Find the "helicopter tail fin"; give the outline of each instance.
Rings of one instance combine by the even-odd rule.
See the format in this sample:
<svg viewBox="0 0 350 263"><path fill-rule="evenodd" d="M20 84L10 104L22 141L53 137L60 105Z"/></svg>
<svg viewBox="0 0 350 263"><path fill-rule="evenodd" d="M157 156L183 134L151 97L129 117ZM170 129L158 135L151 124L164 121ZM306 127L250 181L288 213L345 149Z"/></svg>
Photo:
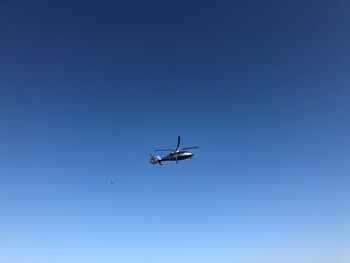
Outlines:
<svg viewBox="0 0 350 263"><path fill-rule="evenodd" d="M150 154L150 163L155 164L160 163L158 164L162 164L161 161L161 157L157 155Z"/></svg>

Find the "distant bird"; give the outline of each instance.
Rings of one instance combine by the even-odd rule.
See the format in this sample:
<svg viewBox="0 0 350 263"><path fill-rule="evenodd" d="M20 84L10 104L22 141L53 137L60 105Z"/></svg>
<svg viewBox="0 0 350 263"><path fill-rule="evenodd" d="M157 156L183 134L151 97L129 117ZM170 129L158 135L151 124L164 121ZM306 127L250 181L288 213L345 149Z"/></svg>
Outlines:
<svg viewBox="0 0 350 263"><path fill-rule="evenodd" d="M110 184L115 184L116 183L113 179L112 181L111 179Z"/></svg>

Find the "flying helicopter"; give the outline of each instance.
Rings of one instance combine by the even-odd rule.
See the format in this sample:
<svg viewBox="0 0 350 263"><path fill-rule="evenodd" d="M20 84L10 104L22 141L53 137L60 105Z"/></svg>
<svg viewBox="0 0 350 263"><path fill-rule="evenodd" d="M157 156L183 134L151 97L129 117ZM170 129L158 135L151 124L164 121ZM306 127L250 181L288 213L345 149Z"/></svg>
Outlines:
<svg viewBox="0 0 350 263"><path fill-rule="evenodd" d="M162 162L169 161L176 161L177 164L178 162L178 161L190 158L192 158L194 154L190 152L189 152L185 150L199 148L198 146L189 147L183 148L179 148L180 144L181 137L179 136L178 135L177 145L176 149L158 149L154 151L170 151L170 152L167 156L161 157L157 155L150 154L150 162L151 164L155 164L160 163L158 164L162 165Z"/></svg>

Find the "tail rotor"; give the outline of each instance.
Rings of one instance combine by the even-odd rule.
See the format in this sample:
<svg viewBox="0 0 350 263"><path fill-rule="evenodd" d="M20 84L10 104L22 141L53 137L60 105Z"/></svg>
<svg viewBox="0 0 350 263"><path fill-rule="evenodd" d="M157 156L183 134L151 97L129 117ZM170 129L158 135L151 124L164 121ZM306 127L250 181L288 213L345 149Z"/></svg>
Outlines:
<svg viewBox="0 0 350 263"><path fill-rule="evenodd" d="M161 157L157 155L150 154L150 162L151 164L155 164L160 163L158 164L162 165L161 161Z"/></svg>

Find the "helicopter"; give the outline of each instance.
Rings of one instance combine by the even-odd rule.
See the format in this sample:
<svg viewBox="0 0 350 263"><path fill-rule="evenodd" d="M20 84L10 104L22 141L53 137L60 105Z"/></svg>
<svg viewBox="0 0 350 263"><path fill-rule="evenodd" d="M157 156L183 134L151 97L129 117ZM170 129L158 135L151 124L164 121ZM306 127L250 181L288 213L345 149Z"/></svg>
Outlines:
<svg viewBox="0 0 350 263"><path fill-rule="evenodd" d="M154 151L171 151L167 156L161 157L157 155L150 154L150 162L151 164L155 164L160 163L158 164L162 165L162 162L169 161L176 161L177 165L178 163L178 161L190 158L192 158L194 154L190 152L189 152L185 150L199 148L198 146L188 147L179 149L180 142L181 138L182 137L178 136L177 145L176 149L158 149Z"/></svg>

